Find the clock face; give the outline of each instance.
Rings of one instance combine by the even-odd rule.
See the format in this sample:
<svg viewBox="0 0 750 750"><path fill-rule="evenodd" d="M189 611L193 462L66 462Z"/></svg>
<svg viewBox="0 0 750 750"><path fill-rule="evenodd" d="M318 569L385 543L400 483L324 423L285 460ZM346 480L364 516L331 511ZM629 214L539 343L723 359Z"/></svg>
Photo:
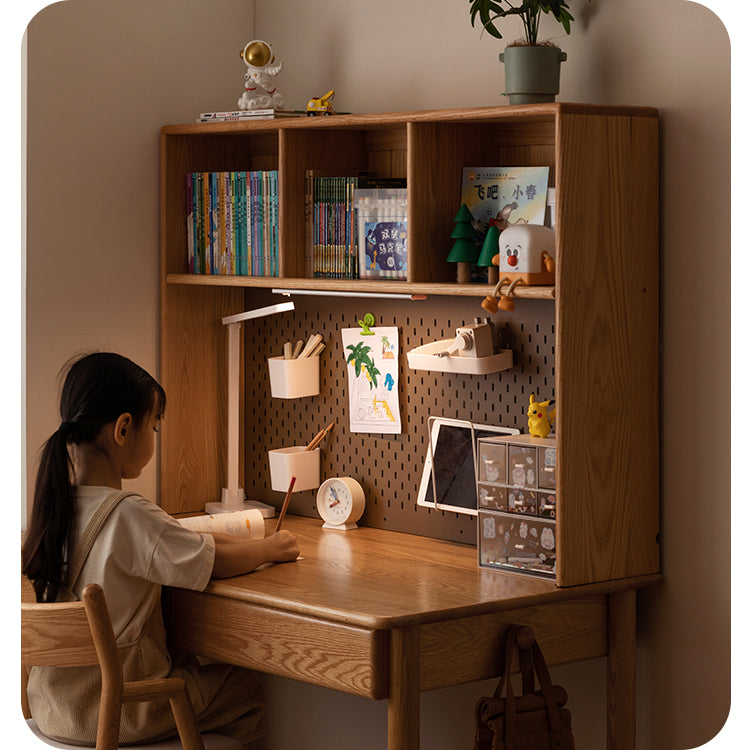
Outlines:
<svg viewBox="0 0 750 750"><path fill-rule="evenodd" d="M361 517L364 510L364 491L357 481L349 477L327 479L320 487L317 496L317 508L321 517L325 522L323 527L341 529L356 528L356 522Z"/></svg>

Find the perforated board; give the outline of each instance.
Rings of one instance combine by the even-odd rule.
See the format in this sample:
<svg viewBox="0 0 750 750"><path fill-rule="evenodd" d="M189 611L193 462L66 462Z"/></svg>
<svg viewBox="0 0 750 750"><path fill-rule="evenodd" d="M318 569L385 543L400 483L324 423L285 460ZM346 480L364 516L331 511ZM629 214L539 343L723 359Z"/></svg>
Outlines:
<svg viewBox="0 0 750 750"><path fill-rule="evenodd" d="M479 305L481 298L431 297L424 301L303 297L295 296L295 312L273 316L246 326L245 347L245 486L248 496L279 506L285 494L271 489L267 452L271 449L306 444L321 429L333 421L335 426L321 448L321 480L333 476L352 476L363 485L367 503L362 525L470 543L476 543L476 521L474 517L416 507L416 497L428 444L428 416L434 415L508 426L527 432L526 411L531 393L541 399L555 398L554 335L555 310L553 301L517 299L515 312L493 315L504 348L514 349L514 368L489 375L454 374L410 369L405 352L427 342L454 337L456 328L486 315ZM399 385L402 434L390 435L350 432L345 358L340 329L355 328L368 311L376 317L376 326L397 326L399 330ZM320 395L297 399L271 398L267 358L281 355L283 342L304 339L317 331L327 344L320 360ZM293 494L288 512L314 517L316 492L311 490ZM278 302L281 298L263 291L248 292L248 308Z"/></svg>

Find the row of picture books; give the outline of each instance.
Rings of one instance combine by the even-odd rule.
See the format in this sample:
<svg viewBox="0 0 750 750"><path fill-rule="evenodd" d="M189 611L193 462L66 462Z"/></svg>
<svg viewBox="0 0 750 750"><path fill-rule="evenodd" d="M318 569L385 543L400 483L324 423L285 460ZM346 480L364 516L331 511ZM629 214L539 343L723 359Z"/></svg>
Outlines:
<svg viewBox="0 0 750 750"><path fill-rule="evenodd" d="M278 170L258 171L209 172L191 172L186 175L186 193L188 273L252 276L279 276L278 217Z"/></svg>
<svg viewBox="0 0 750 750"><path fill-rule="evenodd" d="M358 174L327 176L309 169L306 173L305 215L306 229L305 271L307 277L333 279L382 278L406 278L406 178L376 178L364 172Z"/></svg>
<svg viewBox="0 0 750 750"><path fill-rule="evenodd" d="M405 279L407 275L407 194L405 178L376 177L366 172L331 175L308 169L305 174L305 275L309 278L342 279L374 278ZM188 263L190 273L254 276L279 276L278 217L278 170L241 172L191 172L186 175ZM463 170L460 200L471 212L477 255L489 227L494 225L499 230L516 223L546 224L554 228L553 190L548 190L549 169L545 167L467 167Z"/></svg>

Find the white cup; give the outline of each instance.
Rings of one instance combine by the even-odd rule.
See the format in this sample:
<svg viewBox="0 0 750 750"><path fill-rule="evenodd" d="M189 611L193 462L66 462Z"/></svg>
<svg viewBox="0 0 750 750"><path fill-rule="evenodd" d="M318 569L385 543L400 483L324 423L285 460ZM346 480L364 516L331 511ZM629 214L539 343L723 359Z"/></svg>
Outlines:
<svg viewBox="0 0 750 750"><path fill-rule="evenodd" d="M320 392L319 357L312 357L289 359L281 357L270 357L268 361L271 390L271 396L278 398L298 398L316 395Z"/></svg>
<svg viewBox="0 0 750 750"><path fill-rule="evenodd" d="M271 484L274 491L287 492L292 475L296 478L293 492L315 489L320 485L320 448L309 451L305 451L305 445L269 450L269 466L271 477Z"/></svg>

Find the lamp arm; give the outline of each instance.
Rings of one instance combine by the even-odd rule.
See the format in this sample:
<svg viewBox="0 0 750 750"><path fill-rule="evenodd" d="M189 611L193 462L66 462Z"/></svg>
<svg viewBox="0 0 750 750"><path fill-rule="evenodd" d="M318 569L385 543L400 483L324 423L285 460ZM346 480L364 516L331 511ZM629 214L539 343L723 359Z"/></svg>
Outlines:
<svg viewBox="0 0 750 750"><path fill-rule="evenodd" d="M227 488L231 499L236 499L236 504L241 505L243 498L239 490L239 463L240 395L240 338L241 322L230 322L228 326L228 419L227 462Z"/></svg>

